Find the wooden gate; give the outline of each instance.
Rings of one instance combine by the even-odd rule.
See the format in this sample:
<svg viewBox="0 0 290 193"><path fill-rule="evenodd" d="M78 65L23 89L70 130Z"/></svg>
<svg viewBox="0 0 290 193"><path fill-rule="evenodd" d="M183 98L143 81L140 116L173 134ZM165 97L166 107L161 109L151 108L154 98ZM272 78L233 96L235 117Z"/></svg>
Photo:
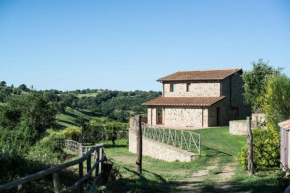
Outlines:
<svg viewBox="0 0 290 193"><path fill-rule="evenodd" d="M289 140L288 137L288 131L282 128L281 129L281 150L280 148L281 152L280 156L281 164L282 164L284 168L288 168L288 141Z"/></svg>

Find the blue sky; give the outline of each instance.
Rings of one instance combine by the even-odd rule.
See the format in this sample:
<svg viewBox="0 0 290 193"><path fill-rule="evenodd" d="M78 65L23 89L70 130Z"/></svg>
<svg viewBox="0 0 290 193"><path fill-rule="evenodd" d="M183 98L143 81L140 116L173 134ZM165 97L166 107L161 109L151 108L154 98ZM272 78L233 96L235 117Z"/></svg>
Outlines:
<svg viewBox="0 0 290 193"><path fill-rule="evenodd" d="M164 0L145 1L138 0L106 1L90 0L82 1L64 0L60 1L0 0L0 81L5 80L9 86L13 84L17 86L23 83L29 86L33 85L37 89L53 89L67 90L93 88L124 90L161 90L161 84L155 80L177 71L203 69L233 68L241 67L245 70L250 70L252 61L262 58L275 67L285 67L284 74L290 75L290 1L224 1Z"/></svg>

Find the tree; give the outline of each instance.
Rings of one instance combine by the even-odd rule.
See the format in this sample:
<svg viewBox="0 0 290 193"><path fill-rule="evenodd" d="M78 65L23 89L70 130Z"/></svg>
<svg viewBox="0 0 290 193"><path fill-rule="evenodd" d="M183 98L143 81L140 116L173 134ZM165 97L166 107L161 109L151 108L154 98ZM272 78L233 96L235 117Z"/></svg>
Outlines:
<svg viewBox="0 0 290 193"><path fill-rule="evenodd" d="M49 128L57 128L56 118L56 114L58 113L57 105L53 102L49 102L42 94L33 91L28 93L24 95L10 95L6 100L4 104L0 106L0 142L4 140L9 143L17 143L19 148L27 149L37 141L45 131Z"/></svg>
<svg viewBox="0 0 290 193"><path fill-rule="evenodd" d="M75 119L75 124L78 126L82 126L88 121L82 116L78 117Z"/></svg>
<svg viewBox="0 0 290 193"><path fill-rule="evenodd" d="M2 87L6 86L6 82L5 81L1 81L0 84L0 86L4 86Z"/></svg>
<svg viewBox="0 0 290 193"><path fill-rule="evenodd" d="M260 96L264 95L265 93L265 86L267 82L267 78L273 75L278 75L282 69L280 68L276 69L269 65L268 66L268 62L265 62L261 59L259 59L257 63L253 62L252 61L253 69L250 71L245 71L242 75L242 76L244 83L244 87L245 91L244 96L246 104L250 104L252 107L254 111L259 112L261 108L261 101L259 100Z"/></svg>
<svg viewBox="0 0 290 193"><path fill-rule="evenodd" d="M286 120L290 118L290 79L284 75L280 75L276 76L271 76L268 80L265 88L265 92L263 96L260 97L261 106L262 112L266 114L267 125L270 130L275 133L279 129L278 124L280 122ZM277 137L278 133L277 135L276 133L276 139Z"/></svg>
<svg viewBox="0 0 290 193"><path fill-rule="evenodd" d="M21 90L27 92L25 91L29 91L29 90L25 84L21 84L18 88Z"/></svg>

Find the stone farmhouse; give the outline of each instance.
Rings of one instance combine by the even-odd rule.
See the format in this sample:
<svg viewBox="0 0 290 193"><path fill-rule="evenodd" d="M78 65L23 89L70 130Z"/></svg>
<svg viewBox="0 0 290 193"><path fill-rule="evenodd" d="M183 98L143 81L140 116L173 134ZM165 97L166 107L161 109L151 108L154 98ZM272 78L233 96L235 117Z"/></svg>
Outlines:
<svg viewBox="0 0 290 193"><path fill-rule="evenodd" d="M141 104L148 107L147 123L151 125L164 125L171 126L194 127L207 127L228 125L230 120L240 119L244 119L251 114L251 107L244 104L244 99L242 95L244 92L241 74L243 73L242 69L220 69L216 70L180 71L156 80L162 83L163 89L163 96Z"/></svg>

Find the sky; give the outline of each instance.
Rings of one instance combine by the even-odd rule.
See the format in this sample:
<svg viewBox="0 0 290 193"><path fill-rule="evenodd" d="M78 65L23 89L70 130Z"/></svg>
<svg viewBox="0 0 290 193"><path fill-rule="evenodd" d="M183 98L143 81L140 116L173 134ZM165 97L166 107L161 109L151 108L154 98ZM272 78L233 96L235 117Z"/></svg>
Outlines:
<svg viewBox="0 0 290 193"><path fill-rule="evenodd" d="M7 84L17 86L24 84L38 90L50 89L69 90L92 88L90 89L135 90L147 90L162 91L162 85L155 80L178 71L206 69L243 68L245 70L251 70L252 62L262 59L275 67L284 67L284 73L289 76L290 72L290 1L285 0L261 1L252 0L248 1L214 0L210 1L180 0L121 0L110 1L88 0L84 1L66 0L33 0L0 0L0 81L5 80Z"/></svg>

